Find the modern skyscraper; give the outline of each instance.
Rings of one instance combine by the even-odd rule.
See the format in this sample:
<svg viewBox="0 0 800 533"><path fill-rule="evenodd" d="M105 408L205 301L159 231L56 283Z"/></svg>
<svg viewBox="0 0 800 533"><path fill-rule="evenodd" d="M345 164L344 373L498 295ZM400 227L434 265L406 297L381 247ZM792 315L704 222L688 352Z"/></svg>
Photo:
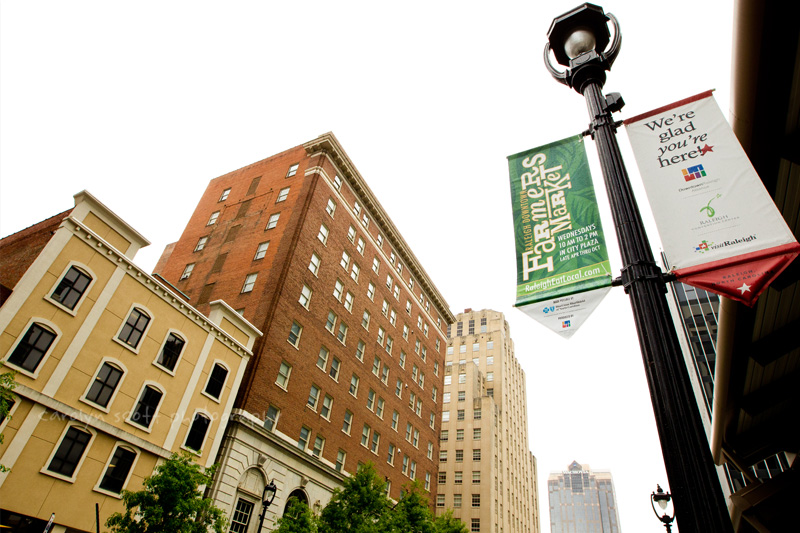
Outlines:
<svg viewBox="0 0 800 533"><path fill-rule="evenodd" d="M273 479L279 490L269 510L264 527L274 524L290 496L296 496L314 508L325 504L345 472L355 472L360 463L372 462L386 480L389 496L398 499L404 483L418 477L435 497L438 447L437 428L447 326L453 319L445 301L335 137L331 133L210 181L180 240L167 247L155 271L184 293L188 301L204 311L212 300L224 299L263 333L246 372L220 456L221 470L211 489L212 496L233 520L232 532L255 531L264 485Z"/></svg>
<svg viewBox="0 0 800 533"><path fill-rule="evenodd" d="M539 533L539 517L535 458L529 450L525 382L525 375L514 354L514 346L504 314L491 310L473 311L468 309L456 317L453 325L448 326L448 341L445 361L440 438L437 513L441 514L448 508L452 508L455 517L461 519L471 532L496 533Z"/></svg>
<svg viewBox="0 0 800 533"><path fill-rule="evenodd" d="M620 533L615 492L611 473L606 471L592 471L589 465L572 462L564 472L552 472L548 478L548 487L551 533Z"/></svg>

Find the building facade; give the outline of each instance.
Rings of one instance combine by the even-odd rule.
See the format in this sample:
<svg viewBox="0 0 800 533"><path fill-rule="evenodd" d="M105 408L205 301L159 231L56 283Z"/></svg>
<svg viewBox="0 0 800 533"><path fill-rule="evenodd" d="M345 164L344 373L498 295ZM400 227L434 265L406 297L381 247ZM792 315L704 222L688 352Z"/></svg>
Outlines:
<svg viewBox="0 0 800 533"><path fill-rule="evenodd" d="M489 310L467 311L457 315L453 324L448 326L448 341L445 361L440 438L437 508L437 515L449 508L473 532L539 532L539 515L535 457L529 452L525 375L516 358L508 325L502 313Z"/></svg>
<svg viewBox="0 0 800 533"><path fill-rule="evenodd" d="M445 326L453 320L447 304L335 137L331 133L211 181L178 242L167 246L156 268L157 274L177 286L201 312L213 299L224 299L265 334L255 346L221 454L221 472L210 491L219 505L234 517L235 531L255 531L254 518L261 510L261 490L270 479L279 487L275 502L269 509L265 525L272 528L291 494L319 509L348 472L355 472L360 463L373 462L386 481L389 496L397 500L405 482L419 478L435 497L438 447L438 427L446 341Z"/></svg>
<svg viewBox="0 0 800 533"><path fill-rule="evenodd" d="M212 466L219 451L227 414L232 408L254 342L261 333L221 300L207 306L207 316L201 315L169 287L142 271L132 261L138 249L149 243L142 236L86 191L76 195L74 208L0 241L0 268L4 293L0 314L0 372L15 371L15 399L8 416L0 424L4 439L0 447L0 463L11 470L0 474L0 522L16 531L42 531L47 521L54 515L54 531L96 531L95 504L99 505L101 526L112 513L123 511L121 490L141 490L143 481L162 460L179 451L189 452L202 466Z"/></svg>
<svg viewBox="0 0 800 533"><path fill-rule="evenodd" d="M548 478L548 493L550 509L550 519L551 533L620 533L620 527L613 481L610 471L594 471L587 465L573 461L565 471L551 473Z"/></svg>

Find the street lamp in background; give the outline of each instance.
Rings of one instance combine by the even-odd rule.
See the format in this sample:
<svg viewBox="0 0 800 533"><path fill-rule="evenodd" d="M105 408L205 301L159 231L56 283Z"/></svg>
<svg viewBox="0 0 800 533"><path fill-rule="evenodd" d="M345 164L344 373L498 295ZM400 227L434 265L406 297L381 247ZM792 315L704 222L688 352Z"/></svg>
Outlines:
<svg viewBox="0 0 800 533"><path fill-rule="evenodd" d="M671 515L666 512L668 506L671 500L670 492L664 493L660 485L657 485L657 491L651 493L651 505L653 508L655 514L664 525L668 533L671 533L671 524L674 519L674 507ZM656 508L656 503L664 514L660 516Z"/></svg>
<svg viewBox="0 0 800 533"><path fill-rule="evenodd" d="M257 531L260 533L262 529L264 519L268 508L274 500L275 496L276 496L277 488L273 481L271 481L263 488L262 499L262 508L261 513L259 519L259 526Z"/></svg>
<svg viewBox="0 0 800 533"><path fill-rule="evenodd" d="M664 274L655 262L616 138L616 128L621 124L614 121L612 113L620 110L624 103L619 93L601 94L606 77L620 50L621 35L617 19L598 6L586 3L554 19L548 32L548 42L544 50L545 65L556 80L574 89L585 97L591 122L588 132L596 143L623 263L621 275L613 284L623 286L630 299L641 349L664 460L678 522L682 533L732 532L732 527L691 386L665 296L669 274ZM551 53L566 70L558 71L551 62ZM614 28L613 41L608 26L609 20Z"/></svg>

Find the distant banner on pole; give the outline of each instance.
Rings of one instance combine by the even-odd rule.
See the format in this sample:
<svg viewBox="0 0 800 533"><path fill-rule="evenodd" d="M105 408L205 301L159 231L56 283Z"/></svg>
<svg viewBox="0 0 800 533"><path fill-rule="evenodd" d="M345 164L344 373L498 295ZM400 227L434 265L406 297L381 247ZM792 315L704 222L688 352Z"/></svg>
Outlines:
<svg viewBox="0 0 800 533"><path fill-rule="evenodd" d="M566 337L571 335L605 295L611 284L610 265L582 136L578 135L508 157L517 264L516 306L537 320ZM601 288L605 290L575 298L565 297Z"/></svg>
<svg viewBox="0 0 800 533"><path fill-rule="evenodd" d="M682 282L708 290L752 306L758 297L800 252L800 247L777 209L715 101L710 90L698 95L626 120L625 125L667 256L678 279Z"/></svg>

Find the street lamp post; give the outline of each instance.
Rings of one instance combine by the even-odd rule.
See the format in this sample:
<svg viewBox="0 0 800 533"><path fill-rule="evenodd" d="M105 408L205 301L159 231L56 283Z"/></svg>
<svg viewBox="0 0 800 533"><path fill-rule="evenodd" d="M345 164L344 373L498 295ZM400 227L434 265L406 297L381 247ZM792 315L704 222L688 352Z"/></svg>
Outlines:
<svg viewBox="0 0 800 533"><path fill-rule="evenodd" d="M556 80L574 89L585 97L591 122L589 131L596 143L623 261L621 276L614 284L623 286L630 299L641 349L664 460L679 525L683 533L732 532L732 525L725 504L678 341L665 299L667 278L655 262L616 138L617 124L611 114L625 105L617 92L603 97L602 90L606 76L619 52L621 36L616 18L598 6L586 3L554 19L548 32L548 41L544 53L546 66ZM566 70L558 71L550 62L550 52ZM614 27L613 42L608 27L609 19Z"/></svg>
<svg viewBox="0 0 800 533"><path fill-rule="evenodd" d="M657 484L657 491L651 493L651 505L655 514L664 525L668 533L671 533L671 524L674 519L674 507L671 515L666 512L667 507L671 500L671 495L669 492L665 493L661 487ZM655 505L658 505L664 515L659 515Z"/></svg>
<svg viewBox="0 0 800 533"><path fill-rule="evenodd" d="M259 519L259 526L257 531L260 533L262 529L265 516L268 508L274 500L277 492L277 487L274 483L274 481L270 481L263 489L262 498L262 508Z"/></svg>

